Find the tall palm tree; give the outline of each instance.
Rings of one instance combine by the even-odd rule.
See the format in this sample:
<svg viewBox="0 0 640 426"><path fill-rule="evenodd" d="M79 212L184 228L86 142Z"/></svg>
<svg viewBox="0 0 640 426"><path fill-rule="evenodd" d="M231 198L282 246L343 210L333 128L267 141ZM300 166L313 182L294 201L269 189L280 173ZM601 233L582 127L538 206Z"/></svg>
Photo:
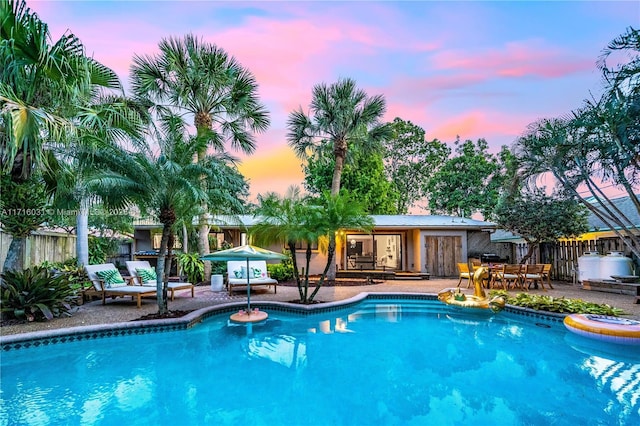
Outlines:
<svg viewBox="0 0 640 426"><path fill-rule="evenodd" d="M119 188L122 196L126 197L140 208L142 214L155 216L163 226L156 271L158 278L158 300L159 314L167 311L167 282L171 265L171 251L175 225L183 218L194 213L194 207L210 201L208 188L202 186L201 176L214 178L226 172L228 158L223 155L215 156L205 156L198 164L192 161L206 141L188 137L183 121L178 117L171 115L165 117L152 135L153 145L145 142L137 143L135 149L123 155L122 150L116 146L108 147L96 153L95 162L104 166L105 172L100 176L96 176L91 184L107 188Z"/></svg>
<svg viewBox="0 0 640 426"><path fill-rule="evenodd" d="M184 37L163 39L159 44L160 53L156 55L134 56L134 63L131 69L133 91L139 97L149 99L159 111L169 110L181 116L192 116L198 139L207 142L200 146L197 152L198 163L203 161L208 147L213 147L215 151L224 152L228 142L233 149L252 154L255 148L254 132L261 132L267 129L269 122L268 114L265 108L259 101L257 93L257 84L253 75L236 60L219 47L205 42L189 33ZM199 229L199 253L204 254L209 252L209 226L206 219L207 208L204 204ZM210 276L211 262L205 262L205 280Z"/></svg>
<svg viewBox="0 0 640 426"><path fill-rule="evenodd" d="M350 147L358 145L363 152L381 149L381 142L392 136L390 127L380 122L386 110L386 104L382 94L370 97L362 90L357 88L354 80L346 78L330 85L322 83L314 86L309 116L301 108L291 113L288 120L288 130L287 139L297 156L303 160L324 150L329 145L335 159L335 163L330 191L332 196L337 196L340 190L342 173ZM335 265L331 265L329 279L335 279ZM335 237L330 237L329 243L335 250Z"/></svg>
<svg viewBox="0 0 640 426"><path fill-rule="evenodd" d="M82 117L86 106L90 104L98 88L122 89L117 76L113 71L85 55L84 47L78 38L71 33L67 33L53 43L48 28L26 5L25 0L0 0L0 168L3 174L9 176L12 182L20 183L30 180L30 176L38 173L47 167L47 151L53 144L68 144L77 142L78 131L86 122ZM20 252L25 236L15 233L3 269L10 270L21 268L23 259L15 254ZM11 234L11 228L4 228Z"/></svg>
<svg viewBox="0 0 640 426"><path fill-rule="evenodd" d="M88 264L88 221L90 208L98 203L109 209L115 209L125 206L126 200L119 197L120 191L100 192L101 188L92 186L93 176L101 173L101 166L93 164L95 153L111 145L131 143L131 141L142 141L144 126L148 121L145 111L131 100L110 95L98 94L92 104L83 108L72 121L78 123L76 135L75 150L70 151L61 147L54 147L55 159L49 161L49 166L43 174L49 177L49 184L54 190L56 206L68 211L76 211L76 252L79 266Z"/></svg>

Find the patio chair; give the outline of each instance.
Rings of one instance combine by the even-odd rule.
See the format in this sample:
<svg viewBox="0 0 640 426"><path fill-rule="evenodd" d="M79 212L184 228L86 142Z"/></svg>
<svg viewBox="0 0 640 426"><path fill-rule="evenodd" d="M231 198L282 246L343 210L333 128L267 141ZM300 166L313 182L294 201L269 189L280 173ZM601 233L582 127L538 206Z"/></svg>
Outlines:
<svg viewBox="0 0 640 426"><path fill-rule="evenodd" d="M502 267L493 274L492 277L491 287L497 286L497 282L501 283L504 290L508 290L511 286L514 289L519 287L524 289L522 278L522 265L518 264L503 264Z"/></svg>
<svg viewBox="0 0 640 426"><path fill-rule="evenodd" d="M551 283L550 277L552 265L550 264L543 264L543 268L542 275L543 279L547 281L548 286L552 289L554 288Z"/></svg>
<svg viewBox="0 0 640 426"><path fill-rule="evenodd" d="M155 269L154 267L153 269L148 261L126 261L126 266L129 273L132 277L133 284L136 285L156 288L157 284L157 279ZM194 297L195 286L191 283L187 282L183 282L169 281L167 285L167 289L170 293L170 298L172 302L174 298L176 290L191 290L191 296Z"/></svg>
<svg viewBox="0 0 640 426"><path fill-rule="evenodd" d="M546 291L544 285L543 272L544 268L542 264L526 264L524 274L524 284L526 288L531 288L531 285L534 285L537 289L538 282L544 291Z"/></svg>
<svg viewBox="0 0 640 426"><path fill-rule="evenodd" d="M468 289L471 285L473 276L468 264L463 262L461 262L457 263L457 264L459 275L459 281L456 287L460 287L462 280L465 279L467 280L467 287Z"/></svg>
<svg viewBox="0 0 640 426"><path fill-rule="evenodd" d="M112 264L100 264L96 265L86 265L85 268L88 278L94 286L95 291L101 295L103 305L105 305L107 296L112 298L130 296L137 301L137 308L141 308L141 301L143 296L157 296L156 290L146 287L131 285L131 277L126 278L122 277L116 267Z"/></svg>

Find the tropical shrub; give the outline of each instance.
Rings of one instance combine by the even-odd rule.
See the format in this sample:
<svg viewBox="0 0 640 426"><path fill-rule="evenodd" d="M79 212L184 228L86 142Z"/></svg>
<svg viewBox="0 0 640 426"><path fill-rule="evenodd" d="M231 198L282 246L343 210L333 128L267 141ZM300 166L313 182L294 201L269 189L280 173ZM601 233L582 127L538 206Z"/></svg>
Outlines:
<svg viewBox="0 0 640 426"><path fill-rule="evenodd" d="M572 314L572 313L605 315L618 316L624 314L623 310L611 306L607 304L599 304L591 302L587 302L580 299L555 298L551 296L539 295L524 293L519 293L514 296L503 290L493 290L489 292L491 297L501 295L506 298L506 303L512 305L550 312L565 313Z"/></svg>
<svg viewBox="0 0 640 426"><path fill-rule="evenodd" d="M212 275L223 275L227 273L227 266L226 262L211 262L212 264Z"/></svg>
<svg viewBox="0 0 640 426"><path fill-rule="evenodd" d="M93 265L96 264L102 264L106 263L107 258L113 256L117 253L120 242L116 239L111 238L90 236L88 240L89 258L89 264Z"/></svg>
<svg viewBox="0 0 640 426"><path fill-rule="evenodd" d="M65 276L70 286L74 291L79 292L91 284L86 273L85 267L77 266L77 258L71 258L61 262L44 262L40 265L50 270L55 276L60 274Z"/></svg>
<svg viewBox="0 0 640 426"><path fill-rule="evenodd" d="M204 280L204 262L200 258L198 253L182 253L178 255L178 264L182 274L187 276L187 281L196 284Z"/></svg>
<svg viewBox="0 0 640 426"><path fill-rule="evenodd" d="M270 277L278 281L288 281L293 280L294 276L293 266L291 260L286 260L279 264L268 264L267 268Z"/></svg>
<svg viewBox="0 0 640 426"><path fill-rule="evenodd" d="M49 320L64 315L70 316L70 302L76 293L70 285L67 276L63 274L56 274L47 268L40 266L36 266L20 271L7 271L2 274L2 281L0 285L1 296L0 301L0 312L4 315L18 319L24 319L31 321Z"/></svg>

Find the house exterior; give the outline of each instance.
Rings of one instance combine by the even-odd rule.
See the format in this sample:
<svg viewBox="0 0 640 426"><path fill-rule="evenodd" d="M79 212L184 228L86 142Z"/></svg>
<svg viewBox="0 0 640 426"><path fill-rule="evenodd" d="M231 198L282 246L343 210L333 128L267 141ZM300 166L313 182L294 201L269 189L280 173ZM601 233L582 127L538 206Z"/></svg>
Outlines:
<svg viewBox="0 0 640 426"><path fill-rule="evenodd" d="M490 240L490 233L497 229L494 223L459 217L432 215L373 215L374 229L370 234L346 229L339 232L337 240L336 255L336 264L338 272L361 271L378 271L383 273L410 272L437 277L452 277L458 275L456 262L466 262L468 257L478 257L483 253L491 253L495 251ZM212 249L222 248L224 244L238 245L247 244L247 233L260 219L249 215L219 216L210 218ZM135 258L151 257L159 245L159 224L138 222L135 226L134 241ZM316 246L312 246L312 256L309 269L311 274L320 274L326 265L326 256ZM304 266L306 246L301 245L297 249L297 261L299 266ZM267 248L280 252L285 248L282 244L275 244Z"/></svg>

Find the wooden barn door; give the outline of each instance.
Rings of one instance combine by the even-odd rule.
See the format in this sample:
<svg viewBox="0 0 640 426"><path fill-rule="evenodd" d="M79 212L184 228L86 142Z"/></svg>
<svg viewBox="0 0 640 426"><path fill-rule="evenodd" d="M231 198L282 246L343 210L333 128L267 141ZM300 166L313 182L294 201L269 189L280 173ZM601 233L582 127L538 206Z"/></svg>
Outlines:
<svg viewBox="0 0 640 426"><path fill-rule="evenodd" d="M462 249L462 241L460 236L425 236L425 241L426 263L429 272L432 277L450 277L458 275L456 263L460 261Z"/></svg>

